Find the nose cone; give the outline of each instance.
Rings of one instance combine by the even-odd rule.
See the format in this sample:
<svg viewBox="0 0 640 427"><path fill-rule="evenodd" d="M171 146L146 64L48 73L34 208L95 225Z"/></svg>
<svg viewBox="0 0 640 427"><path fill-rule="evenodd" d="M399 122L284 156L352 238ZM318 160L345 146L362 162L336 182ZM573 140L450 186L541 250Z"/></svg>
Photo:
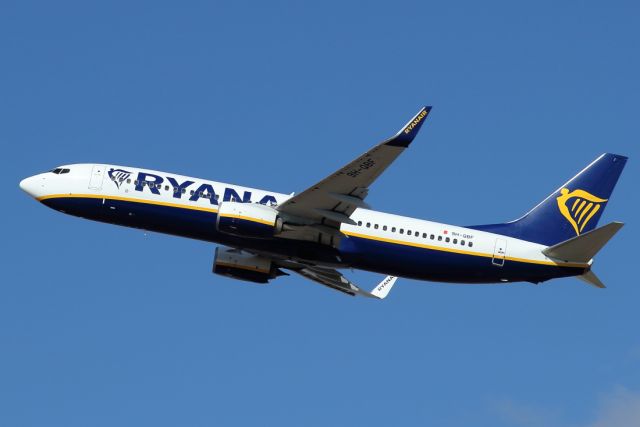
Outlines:
<svg viewBox="0 0 640 427"><path fill-rule="evenodd" d="M19 185L22 190L34 198L38 196L39 183L38 182L37 176L32 176L22 180Z"/></svg>

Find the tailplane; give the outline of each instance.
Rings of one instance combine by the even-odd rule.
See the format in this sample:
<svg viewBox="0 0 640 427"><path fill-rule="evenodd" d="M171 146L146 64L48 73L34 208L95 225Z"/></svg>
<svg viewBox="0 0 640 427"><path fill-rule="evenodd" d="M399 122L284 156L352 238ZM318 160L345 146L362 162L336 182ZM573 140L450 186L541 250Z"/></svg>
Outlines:
<svg viewBox="0 0 640 427"><path fill-rule="evenodd" d="M613 222L604 226L572 238L541 251L548 257L567 262L588 263L618 231L622 228L624 224L620 222Z"/></svg>
<svg viewBox="0 0 640 427"><path fill-rule="evenodd" d="M568 262L589 263L593 258L623 226L624 224L620 222L613 222L604 226L588 232L542 250L545 255L556 260ZM590 266L585 273L577 278L591 285L600 288L605 288L605 286L599 278L591 270Z"/></svg>
<svg viewBox="0 0 640 427"><path fill-rule="evenodd" d="M552 193L530 211L519 219L508 223L476 226L471 228L505 235L550 246L563 242L577 236L581 236L595 229L600 218L609 200L613 190L626 163L627 157L615 154L605 153L599 157L575 176Z"/></svg>
<svg viewBox="0 0 640 427"><path fill-rule="evenodd" d="M577 278L592 286L599 288L606 288L606 287L594 273L590 270L584 274L580 276L577 276Z"/></svg>

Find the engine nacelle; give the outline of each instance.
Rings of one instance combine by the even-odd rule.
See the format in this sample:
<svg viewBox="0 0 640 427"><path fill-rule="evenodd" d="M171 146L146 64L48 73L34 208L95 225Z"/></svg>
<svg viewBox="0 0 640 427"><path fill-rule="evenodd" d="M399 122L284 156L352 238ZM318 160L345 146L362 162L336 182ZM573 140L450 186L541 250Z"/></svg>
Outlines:
<svg viewBox="0 0 640 427"><path fill-rule="evenodd" d="M281 275L286 274L273 265L272 260L251 254L235 249L216 248L215 256L213 266L213 273L236 279L257 283L268 283L269 280Z"/></svg>
<svg viewBox="0 0 640 427"><path fill-rule="evenodd" d="M271 207L260 204L225 201L219 207L216 225L217 231L243 237L266 238L271 237L280 232L282 227L282 222L278 217L278 212Z"/></svg>

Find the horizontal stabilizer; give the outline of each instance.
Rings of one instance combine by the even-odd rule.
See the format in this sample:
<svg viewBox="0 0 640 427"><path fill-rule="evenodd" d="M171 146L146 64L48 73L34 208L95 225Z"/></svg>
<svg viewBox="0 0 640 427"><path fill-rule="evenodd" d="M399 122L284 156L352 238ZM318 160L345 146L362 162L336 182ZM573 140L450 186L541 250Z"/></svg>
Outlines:
<svg viewBox="0 0 640 427"><path fill-rule="evenodd" d="M590 270L588 272L580 276L577 276L577 278L587 283L588 284L598 288L604 288L606 287L594 273Z"/></svg>
<svg viewBox="0 0 640 427"><path fill-rule="evenodd" d="M541 251L548 257L568 262L589 262L604 245L621 229L624 224L620 222L613 222L606 225L547 248Z"/></svg>

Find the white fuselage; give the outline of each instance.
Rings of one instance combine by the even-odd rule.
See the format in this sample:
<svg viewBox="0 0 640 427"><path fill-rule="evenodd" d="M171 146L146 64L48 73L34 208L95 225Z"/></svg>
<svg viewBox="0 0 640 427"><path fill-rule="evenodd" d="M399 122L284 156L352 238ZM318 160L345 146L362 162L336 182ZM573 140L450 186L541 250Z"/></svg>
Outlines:
<svg viewBox="0 0 640 427"><path fill-rule="evenodd" d="M216 214L221 203L232 200L276 206L289 199L290 195L152 170L113 165L76 164L59 167L67 172L57 174L49 172L33 176L21 182L21 187L33 197L55 209L87 218L161 231L166 231L157 221L176 221L166 226L169 233L234 245L241 244L248 248L251 244L217 237L212 223L211 230L198 237L196 227L183 233L176 222L189 220L182 213ZM520 268L516 271L504 267L505 261L512 261L519 266L566 267L582 271L589 264L572 264L550 259L541 252L546 246L510 237L468 228L423 220L359 208L350 216L356 225L342 223L340 231L345 235L337 249L342 264L385 273L432 280L459 281L461 272L450 271L452 280L447 279L447 269L452 268L446 255L463 255L456 262L472 261L464 274L471 274L480 268L487 269L487 274L461 281L476 282L528 280ZM171 212L180 212L180 216L148 218L150 226L145 227L145 214L149 214L151 206ZM289 239L276 239L272 253L283 253L283 257L296 258L290 251L281 251L280 247L300 243ZM434 272L419 273L423 253L432 255L435 264L424 266ZM80 200L95 203L86 214L78 212ZM409 259L414 265L406 269L396 263ZM271 251L263 240L257 251ZM298 260L310 259L306 251ZM194 216L193 224L206 219ZM100 218L94 215L101 209ZM170 230L170 226L176 226L175 231Z"/></svg>

